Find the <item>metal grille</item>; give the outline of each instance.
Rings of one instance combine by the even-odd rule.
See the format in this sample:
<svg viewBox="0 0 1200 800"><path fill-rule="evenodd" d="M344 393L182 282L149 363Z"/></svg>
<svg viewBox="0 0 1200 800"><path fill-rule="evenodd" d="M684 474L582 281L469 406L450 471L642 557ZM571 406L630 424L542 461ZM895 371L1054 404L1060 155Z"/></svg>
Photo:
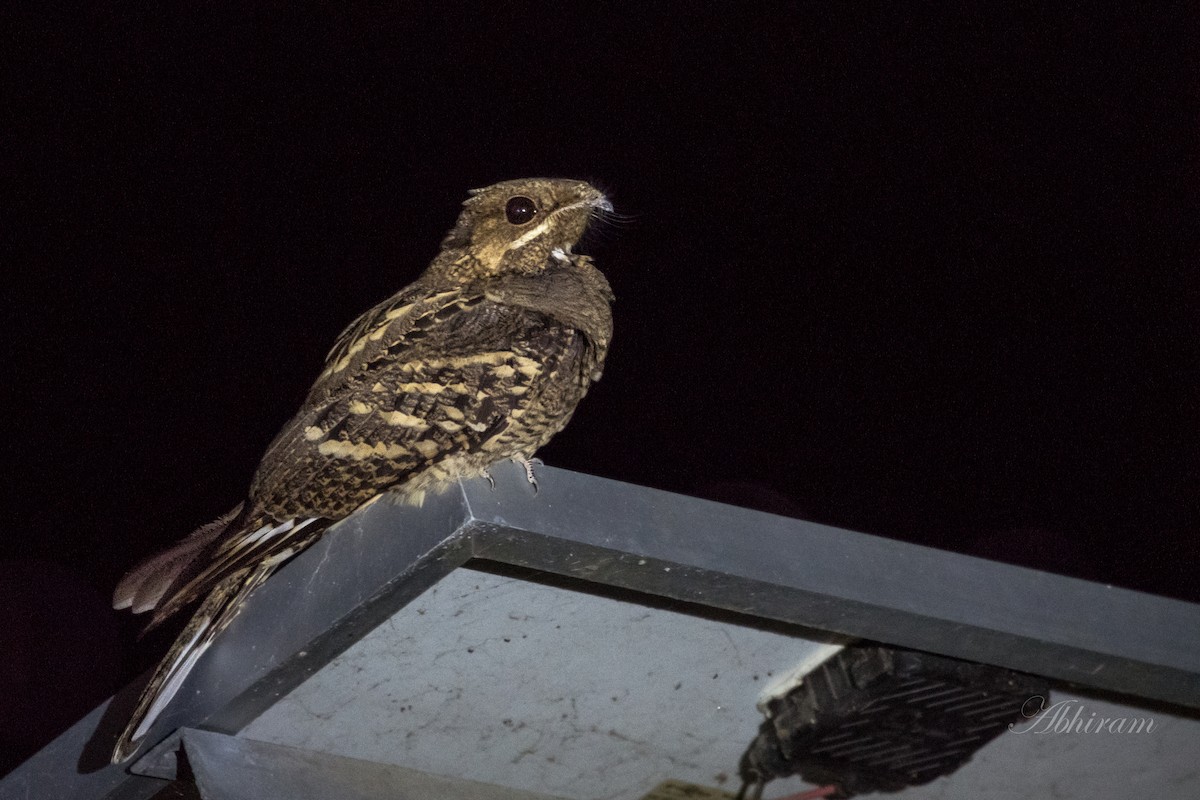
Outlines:
<svg viewBox="0 0 1200 800"><path fill-rule="evenodd" d="M910 651L899 651L877 646L858 646L842 651L809 674L800 686L769 704L769 716L743 760L742 773L749 784L797 773L812 784L838 786L842 797L870 791L893 791L927 782L957 770L973 753L1031 711L1039 711L1047 690L1040 679L1001 669Z"/></svg>

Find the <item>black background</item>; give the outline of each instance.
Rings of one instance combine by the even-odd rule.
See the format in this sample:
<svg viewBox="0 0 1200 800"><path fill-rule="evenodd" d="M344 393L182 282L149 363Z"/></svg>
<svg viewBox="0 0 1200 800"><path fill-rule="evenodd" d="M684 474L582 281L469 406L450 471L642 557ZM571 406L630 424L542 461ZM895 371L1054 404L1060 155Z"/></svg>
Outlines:
<svg viewBox="0 0 1200 800"><path fill-rule="evenodd" d="M729 4L553 10L495 3L465 13L394 8L92 11L3 21L7 71L3 226L7 411L2 415L7 490L0 567L0 772L14 765L161 654L166 638L134 644L138 622L108 610L108 595L125 567L239 502L262 449L299 404L331 341L352 317L413 279L434 254L468 188L528 175L584 177L604 187L626 219L598 229L581 249L595 254L617 293L615 341L604 378L543 456L552 465L771 510L873 533L1197 601L1197 240L1200 109L1193 16L1188 4L1105 12L1067 7L1021 12L900 4L889 12L838 3L736 11Z"/></svg>

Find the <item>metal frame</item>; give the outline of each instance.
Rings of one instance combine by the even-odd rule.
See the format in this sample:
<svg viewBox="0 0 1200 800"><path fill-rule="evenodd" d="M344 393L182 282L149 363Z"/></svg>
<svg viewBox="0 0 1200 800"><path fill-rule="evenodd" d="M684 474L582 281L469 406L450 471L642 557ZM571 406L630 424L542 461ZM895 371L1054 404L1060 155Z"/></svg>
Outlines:
<svg viewBox="0 0 1200 800"><path fill-rule="evenodd" d="M189 726L233 735L270 705L446 574L474 557L764 618L1015 669L1083 686L1200 710L1200 606L546 467L539 468L540 493L535 496L518 466L506 464L494 468L495 490L484 480L470 480L416 508L378 502L348 518L264 585L196 668L184 689L147 736L150 753L131 770L106 765L107 753L141 684L127 688L0 782L0 797L150 797L174 771L172 733Z"/></svg>
<svg viewBox="0 0 1200 800"><path fill-rule="evenodd" d="M385 797L391 800L425 800L429 798L453 798L457 800L557 800L547 795L526 793L454 778L444 778L396 766L255 741L206 731L183 729L180 738L201 797L223 800L237 798L288 798L292 800L378 800Z"/></svg>

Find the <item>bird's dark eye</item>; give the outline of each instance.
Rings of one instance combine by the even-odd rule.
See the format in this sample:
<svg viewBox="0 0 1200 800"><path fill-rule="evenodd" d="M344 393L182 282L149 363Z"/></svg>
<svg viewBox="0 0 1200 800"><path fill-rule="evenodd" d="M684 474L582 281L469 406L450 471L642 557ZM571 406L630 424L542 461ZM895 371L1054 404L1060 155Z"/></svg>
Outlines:
<svg viewBox="0 0 1200 800"><path fill-rule="evenodd" d="M527 223L536 216L538 210L533 200L524 196L515 196L508 200L505 210L507 220L514 225L522 225Z"/></svg>

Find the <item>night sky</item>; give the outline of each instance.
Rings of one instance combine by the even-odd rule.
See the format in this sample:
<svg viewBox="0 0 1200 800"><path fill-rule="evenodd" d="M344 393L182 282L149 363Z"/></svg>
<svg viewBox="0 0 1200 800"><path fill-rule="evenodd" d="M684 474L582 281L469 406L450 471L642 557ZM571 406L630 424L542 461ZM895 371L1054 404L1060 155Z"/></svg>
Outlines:
<svg viewBox="0 0 1200 800"><path fill-rule="evenodd" d="M759 14L699 3L686 13L636 7L549 11L492 2L489 11L418 13L407 7L348 11L90 11L4 22L7 71L2 234L6 333L5 522L0 567L0 772L6 771L162 655L172 631L135 643L139 623L108 608L110 592L126 567L241 501L262 450L301 401L335 335L356 315L414 279L433 256L469 188L534 175L587 178L606 190L623 218L597 228L579 249L593 254L615 288L615 338L605 373L565 432L540 454L553 466L760 508L890 537L1197 601L1200 359L1197 264L1200 205L1200 85L1193 9L1090 11L933 11L907 3L885 13L836 3Z"/></svg>

